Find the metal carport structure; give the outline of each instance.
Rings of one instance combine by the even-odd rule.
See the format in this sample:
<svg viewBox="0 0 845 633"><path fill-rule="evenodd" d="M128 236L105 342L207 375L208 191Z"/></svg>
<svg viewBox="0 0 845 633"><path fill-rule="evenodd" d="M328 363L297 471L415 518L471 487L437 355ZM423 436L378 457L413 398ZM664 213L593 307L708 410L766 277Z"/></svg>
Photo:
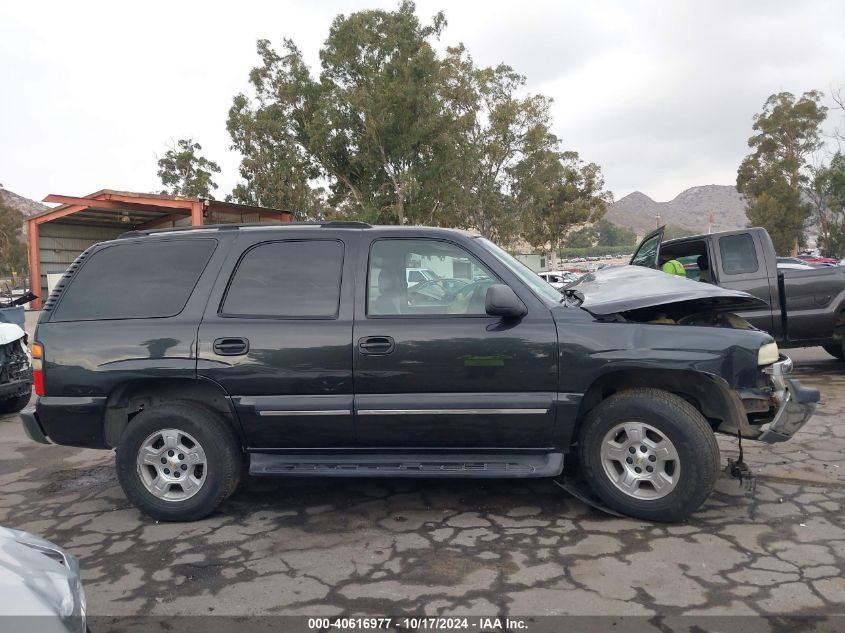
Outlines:
<svg viewBox="0 0 845 633"><path fill-rule="evenodd" d="M132 230L213 224L250 222L278 223L291 221L291 213L287 211L199 198L109 190L102 190L87 196L79 197L50 194L43 201L60 205L27 219L29 262L31 289L39 298L32 302L32 309L40 309L48 293L48 274L64 272L80 253L95 243L115 238L125 232Z"/></svg>

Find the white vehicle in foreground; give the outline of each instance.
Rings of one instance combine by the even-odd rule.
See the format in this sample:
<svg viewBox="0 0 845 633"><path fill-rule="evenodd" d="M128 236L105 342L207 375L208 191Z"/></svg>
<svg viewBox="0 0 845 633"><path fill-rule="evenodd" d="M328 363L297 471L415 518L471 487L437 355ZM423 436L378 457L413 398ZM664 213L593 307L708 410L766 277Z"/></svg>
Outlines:
<svg viewBox="0 0 845 633"><path fill-rule="evenodd" d="M25 532L0 527L0 614L9 626L13 626L18 631L36 631L48 633L83 633L87 631L85 594L81 582L79 565L76 558L64 549L50 542Z"/></svg>

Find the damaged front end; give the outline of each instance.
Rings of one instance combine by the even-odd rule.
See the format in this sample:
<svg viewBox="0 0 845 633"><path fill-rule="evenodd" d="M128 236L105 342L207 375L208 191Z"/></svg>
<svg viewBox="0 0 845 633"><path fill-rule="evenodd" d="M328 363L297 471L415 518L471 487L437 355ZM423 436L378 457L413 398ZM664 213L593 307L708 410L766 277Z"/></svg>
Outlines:
<svg viewBox="0 0 845 633"><path fill-rule="evenodd" d="M577 281L563 289L566 302L584 309L600 320L687 325L711 325L744 329L752 329L749 325L734 314L728 318L724 315L739 311L764 308L768 305L760 299L746 293L667 274L656 270L637 266L615 266L586 274Z"/></svg>
<svg viewBox="0 0 845 633"><path fill-rule="evenodd" d="M778 350L776 343L771 340L760 345L758 330L736 312L769 308L764 301L746 293L663 273L659 271L639 266L618 266L590 273L563 289L565 304L588 311L598 322L648 325L710 327L753 331L758 334L748 346L741 362L737 357L731 364L745 363L747 371L741 372L744 380L737 382L724 373L713 372L697 386L694 397L716 431L738 437L772 443L789 440L812 416L820 399L818 391L787 377L792 370L792 361Z"/></svg>
<svg viewBox="0 0 845 633"><path fill-rule="evenodd" d="M776 412L772 419L763 423L760 427L761 434L757 439L770 443L782 442L790 439L809 419L813 414L820 399L820 394L818 390L804 387L799 381L785 377L792 371L792 360L782 354L780 360L764 369L765 373L770 377L774 390L771 399Z"/></svg>

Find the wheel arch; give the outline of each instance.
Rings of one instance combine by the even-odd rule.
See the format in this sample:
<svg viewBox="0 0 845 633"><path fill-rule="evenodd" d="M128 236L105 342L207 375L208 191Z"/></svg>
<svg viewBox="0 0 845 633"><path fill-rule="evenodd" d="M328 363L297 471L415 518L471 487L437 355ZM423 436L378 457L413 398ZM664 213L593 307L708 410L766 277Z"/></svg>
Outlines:
<svg viewBox="0 0 845 633"><path fill-rule="evenodd" d="M622 391L639 388L648 388L659 389L683 398L698 410L707 420L714 430L719 427L743 426L747 423L741 401L724 379L709 373L687 370L648 368L626 368L605 373L595 380L582 397L572 435L572 441L576 441L585 418L598 404L614 394Z"/></svg>
<svg viewBox="0 0 845 633"><path fill-rule="evenodd" d="M106 444L113 448L117 446L123 433L135 415L141 411L160 404L176 402L193 403L218 412L234 432L243 447L244 435L236 412L225 390L216 382L203 378L144 378L126 382L114 388L109 395L106 406L103 434Z"/></svg>

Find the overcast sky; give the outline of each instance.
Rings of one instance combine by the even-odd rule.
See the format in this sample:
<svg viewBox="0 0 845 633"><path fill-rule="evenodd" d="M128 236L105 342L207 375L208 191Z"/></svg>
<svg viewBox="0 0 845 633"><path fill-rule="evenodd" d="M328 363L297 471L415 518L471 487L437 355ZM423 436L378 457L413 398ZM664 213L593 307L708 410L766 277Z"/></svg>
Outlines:
<svg viewBox="0 0 845 633"><path fill-rule="evenodd" d="M617 199L637 189L662 202L695 184L734 184L736 168L746 151L752 116L773 92L845 89L845 1L688 2L579 2L419 0L416 11L425 21L441 8L449 21L439 46L463 42L479 64L508 63L528 78L528 90L553 97L554 129L567 148L602 166L607 184ZM396 7L397 1L218 1L62 2L0 2L0 185L36 200L50 193L82 195L104 188L157 191L156 160L174 139L190 136L202 144L204 154L221 165L219 198L237 182L238 157L231 149L224 122L234 94L248 89L247 75L256 62L255 40L266 37L278 45L284 36L294 39L316 71L318 51L334 15L372 7Z"/></svg>

